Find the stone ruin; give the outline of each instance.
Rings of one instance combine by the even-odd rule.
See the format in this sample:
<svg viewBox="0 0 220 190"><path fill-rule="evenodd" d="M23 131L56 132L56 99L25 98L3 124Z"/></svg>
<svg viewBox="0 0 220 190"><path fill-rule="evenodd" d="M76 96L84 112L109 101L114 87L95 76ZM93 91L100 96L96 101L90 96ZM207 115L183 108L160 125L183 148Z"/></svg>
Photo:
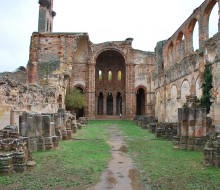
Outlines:
<svg viewBox="0 0 220 190"><path fill-rule="evenodd" d="M149 126L153 123L156 123L156 120L154 116L142 116L138 115L134 117L134 122L143 129L151 129L151 126Z"/></svg>
<svg viewBox="0 0 220 190"><path fill-rule="evenodd" d="M162 137L166 139L171 140L173 139L173 136L177 135L177 123L173 123L163 122L158 123L156 118L153 116L135 116L134 121L135 123L143 129L147 129L151 132L156 134L156 137Z"/></svg>
<svg viewBox="0 0 220 190"><path fill-rule="evenodd" d="M207 126L207 120L208 122L207 116L206 109L201 107L199 99L195 96L193 95L189 95L191 96L187 96L187 101L182 108L178 108L178 122L177 135L173 137L173 140L174 148L177 148L191 150L203 150L205 143L207 139L207 133L209 129L209 126Z"/></svg>
<svg viewBox="0 0 220 190"><path fill-rule="evenodd" d="M14 172L22 172L26 170L28 166L32 166L33 164L33 159L30 151L28 148L28 139L24 137L19 136L18 128L16 126L10 125L1 130L0 131L0 175L4 175L6 174L8 175Z"/></svg>
<svg viewBox="0 0 220 190"><path fill-rule="evenodd" d="M156 137L161 137L173 141L173 147L185 150L204 150L204 166L211 166L220 167L220 135L216 131L215 127L212 123L212 119L209 117L207 117L206 109L201 107L200 102L196 96L191 95L187 97L187 101L182 108L178 108L178 123L173 123L163 122L157 123L155 118L148 116L136 116L134 119L135 123L145 129L147 129L153 133L155 133Z"/></svg>
<svg viewBox="0 0 220 190"><path fill-rule="evenodd" d="M59 109L57 113L43 113L41 114L37 113L33 113L23 112L19 117L19 127L12 125L6 127L0 131L0 175L10 174L14 172L22 172L36 164L33 160L32 155L32 151L40 151L58 149L60 140L67 140L72 138L72 134L77 132L77 128L87 125L87 119L83 117L76 121L76 115L68 113L63 109ZM13 124L14 120L13 116L14 111L12 109L11 114L11 124Z"/></svg>
<svg viewBox="0 0 220 190"><path fill-rule="evenodd" d="M213 137L208 140L205 145L204 150L204 164L207 166L211 166L220 167L220 136L218 135L217 135Z"/></svg>
<svg viewBox="0 0 220 190"><path fill-rule="evenodd" d="M172 140L174 136L178 135L177 134L177 123L170 123L167 122L163 123L159 123L156 125L153 126L156 127L156 137L160 137L164 138L168 140Z"/></svg>
<svg viewBox="0 0 220 190"><path fill-rule="evenodd" d="M13 80L4 76L0 76L0 118L1 122L0 125L0 129L10 124L10 110L14 110L14 122L18 127L19 121L19 116L20 112L24 112L24 111L28 112L47 113L56 113L60 107L64 107L63 102L64 92L63 88L59 85L53 86L41 86L37 84L28 84Z"/></svg>
<svg viewBox="0 0 220 190"><path fill-rule="evenodd" d="M19 134L24 137L28 137L30 140L30 147L29 145L30 150L34 151L39 150L50 150L55 149L59 147L59 141L62 140L67 140L72 138L72 133L75 133L77 128L76 116L67 112L63 109L59 109L57 113L52 114L52 113L45 114L31 113L24 112L19 118Z"/></svg>

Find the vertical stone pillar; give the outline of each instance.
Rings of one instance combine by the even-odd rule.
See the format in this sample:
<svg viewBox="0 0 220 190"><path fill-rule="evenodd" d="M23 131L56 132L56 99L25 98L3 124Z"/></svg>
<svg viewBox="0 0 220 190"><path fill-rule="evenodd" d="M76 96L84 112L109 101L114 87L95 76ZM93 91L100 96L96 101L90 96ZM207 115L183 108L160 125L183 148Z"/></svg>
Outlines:
<svg viewBox="0 0 220 190"><path fill-rule="evenodd" d="M95 104L95 62L90 62L89 64L88 62L87 77L87 81L89 81L89 83L88 83L86 91L87 91L87 100L88 104L86 108L86 114L87 114L86 116L90 118L94 118L95 116L96 105Z"/></svg>
<svg viewBox="0 0 220 190"><path fill-rule="evenodd" d="M29 114L27 118L27 137L34 137L35 135L34 133L33 135L33 130L34 124L33 115L31 115Z"/></svg>
<svg viewBox="0 0 220 190"><path fill-rule="evenodd" d="M134 84L135 78L135 65L132 63L126 63L126 78L125 85L126 83L125 102L125 109L126 117L129 118L134 118L134 117L136 113L136 101L135 86L135 82Z"/></svg>
<svg viewBox="0 0 220 190"><path fill-rule="evenodd" d="M213 142L214 146L214 157L213 155L214 159L213 157L213 163L215 167L220 167L220 141L218 140L217 140Z"/></svg>
<svg viewBox="0 0 220 190"><path fill-rule="evenodd" d="M185 40L186 41L185 46L185 54L188 55L193 51L193 46L192 33L190 33L185 36L186 37Z"/></svg>
<svg viewBox="0 0 220 190"><path fill-rule="evenodd" d="M196 116L195 133L195 150L199 150L203 149L205 143L204 139L206 135L206 109L202 108L196 108Z"/></svg>
<svg viewBox="0 0 220 190"><path fill-rule="evenodd" d="M114 95L113 98L113 115L116 115L117 101L116 95Z"/></svg>
<svg viewBox="0 0 220 190"><path fill-rule="evenodd" d="M27 137L27 116L28 116L26 112L23 113L23 114L19 116L19 135L25 137Z"/></svg>
<svg viewBox="0 0 220 190"><path fill-rule="evenodd" d="M182 109L182 113L181 128L181 132L180 145L180 149L187 149L188 132L188 124L189 112L189 108L187 107L183 107Z"/></svg>
<svg viewBox="0 0 220 190"><path fill-rule="evenodd" d="M57 114L55 114L54 117L54 122L55 128L60 128L61 126L61 114L59 113Z"/></svg>
<svg viewBox="0 0 220 190"><path fill-rule="evenodd" d="M35 128L34 126L35 130L35 135L36 137L40 137L43 136L42 121L42 115L36 114L34 118L33 117L33 121Z"/></svg>
<svg viewBox="0 0 220 190"><path fill-rule="evenodd" d="M103 107L104 111L103 109L103 115L105 116L106 115L107 107L107 95L104 95L103 98Z"/></svg>
<svg viewBox="0 0 220 190"><path fill-rule="evenodd" d="M60 114L61 118L61 127L64 128L65 128L66 123L65 114L65 110L63 108L59 108L61 109L58 109L58 113Z"/></svg>
<svg viewBox="0 0 220 190"><path fill-rule="evenodd" d="M195 130L195 108L190 108L189 111L189 124L188 137L189 135L188 142L188 150L194 150L194 146L195 142L194 144Z"/></svg>
<svg viewBox="0 0 220 190"><path fill-rule="evenodd" d="M62 126L61 128L62 124L61 119L61 115L62 114L58 113L54 115L54 122L55 132L56 136L57 136L61 137L59 138L62 139L62 135L61 130Z"/></svg>
<svg viewBox="0 0 220 190"><path fill-rule="evenodd" d="M43 120L43 125L42 125L44 133L44 137L51 137L51 122L50 124L51 120L51 119L49 115L43 115L42 122Z"/></svg>
<svg viewBox="0 0 220 190"><path fill-rule="evenodd" d="M181 130L182 116L182 108L178 108L178 121L177 132L177 136L179 136L180 138L181 134Z"/></svg>

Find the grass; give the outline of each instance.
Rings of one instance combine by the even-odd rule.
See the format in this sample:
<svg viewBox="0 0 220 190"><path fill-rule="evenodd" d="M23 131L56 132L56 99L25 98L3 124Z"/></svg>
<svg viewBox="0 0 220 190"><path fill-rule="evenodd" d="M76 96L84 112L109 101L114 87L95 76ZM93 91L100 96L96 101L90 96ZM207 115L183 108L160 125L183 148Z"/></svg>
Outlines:
<svg viewBox="0 0 220 190"><path fill-rule="evenodd" d="M67 188L76 189L83 189L89 186L98 181L100 176L102 172L106 167L109 159L110 159L109 147L107 143L107 128L105 124L94 122L90 122L86 127L78 131L74 138L81 139L83 140L76 140L60 141L60 147L58 150L39 152L35 152L33 155L37 164L35 168L31 172L27 172L19 174L15 174L11 176L4 176L0 177L0 189L17 190L24 189L28 190L51 189L69 189Z"/></svg>
<svg viewBox="0 0 220 190"><path fill-rule="evenodd" d="M78 131L74 138L79 140L60 141L60 149L52 151L41 152L37 152L33 155L37 163L36 168L30 172L26 172L21 174L15 174L9 177L5 176L0 178L0 189L8 190L33 189L64 189L81 190L91 186L98 181L101 174L105 169L110 158L109 152L110 148L106 142L108 135L107 126L114 124L118 125L125 137L125 141L129 147L129 153L141 171L142 180L152 185L153 189L166 190L220 190L220 168L204 167L203 162L203 153L199 152L176 150L172 148L172 142L157 138L151 133L138 127L131 121L121 121L90 121L88 126Z"/></svg>
<svg viewBox="0 0 220 190"><path fill-rule="evenodd" d="M164 140L165 139L155 138L155 135L149 132L138 127L130 121L121 121L119 125L121 129L126 137L126 141L129 147L129 151L135 161L138 165L141 171L143 180L151 183L153 189L168 190L206 190L210 189L215 190L220 190L220 169L211 167L204 167L203 162L203 152L176 150L172 148L172 142Z"/></svg>

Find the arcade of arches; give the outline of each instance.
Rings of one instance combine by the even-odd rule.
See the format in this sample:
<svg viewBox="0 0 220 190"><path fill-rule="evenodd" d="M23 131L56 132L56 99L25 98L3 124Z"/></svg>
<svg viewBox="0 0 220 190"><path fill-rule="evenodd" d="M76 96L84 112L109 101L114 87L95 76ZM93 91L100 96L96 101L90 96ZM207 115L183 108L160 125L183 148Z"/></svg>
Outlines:
<svg viewBox="0 0 220 190"><path fill-rule="evenodd" d="M96 115L120 115L124 114L125 110L124 111L125 95L125 75L126 77L125 61L123 57L119 52L112 50L108 50L103 52L98 56L96 64L96 75L95 79L96 83Z"/></svg>
<svg viewBox="0 0 220 190"><path fill-rule="evenodd" d="M121 41L112 41L95 44L91 42L88 33L50 33L47 31L34 32L31 38L30 54L26 77L29 83L43 84L48 75L51 76L49 84L52 84L60 78L64 78L64 84L67 74L70 79L70 86L73 87L79 84L81 86L86 97L87 104L82 113L91 120L99 116L118 116L121 114L126 118L132 118L136 115L154 115L161 122L177 122L177 111L184 103L187 95L196 95L201 98L204 67L205 63L212 63L213 73L213 87L212 92L213 98L213 102L210 114L213 119L213 123L220 128L220 76L220 68L219 64L220 56L220 18L218 14L220 5L220 0L205 0L197 9L196 7L193 12L180 26L171 36L167 36L166 40L159 39L153 52L134 49L132 47L132 37ZM40 10L51 12L45 7L40 5ZM62 106L64 95L57 100ZM215 26L214 31L210 30ZM59 89L63 89L58 84Z"/></svg>

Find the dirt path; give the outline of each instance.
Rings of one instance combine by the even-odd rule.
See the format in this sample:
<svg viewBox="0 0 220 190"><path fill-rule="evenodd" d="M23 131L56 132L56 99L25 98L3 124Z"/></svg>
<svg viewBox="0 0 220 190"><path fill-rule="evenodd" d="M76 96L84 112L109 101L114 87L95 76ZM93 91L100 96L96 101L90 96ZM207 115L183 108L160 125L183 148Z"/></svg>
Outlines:
<svg viewBox="0 0 220 190"><path fill-rule="evenodd" d="M108 165L108 167L106 171L102 173L101 177L101 181L93 187L88 189L89 190L146 190L149 188L146 188L140 183L139 178L139 173L137 169L135 168L134 163L130 157L127 153L127 147L124 143L123 137L120 132L120 131L117 126L110 126L109 129L109 140L108 142L111 148L112 159L110 161Z"/></svg>

